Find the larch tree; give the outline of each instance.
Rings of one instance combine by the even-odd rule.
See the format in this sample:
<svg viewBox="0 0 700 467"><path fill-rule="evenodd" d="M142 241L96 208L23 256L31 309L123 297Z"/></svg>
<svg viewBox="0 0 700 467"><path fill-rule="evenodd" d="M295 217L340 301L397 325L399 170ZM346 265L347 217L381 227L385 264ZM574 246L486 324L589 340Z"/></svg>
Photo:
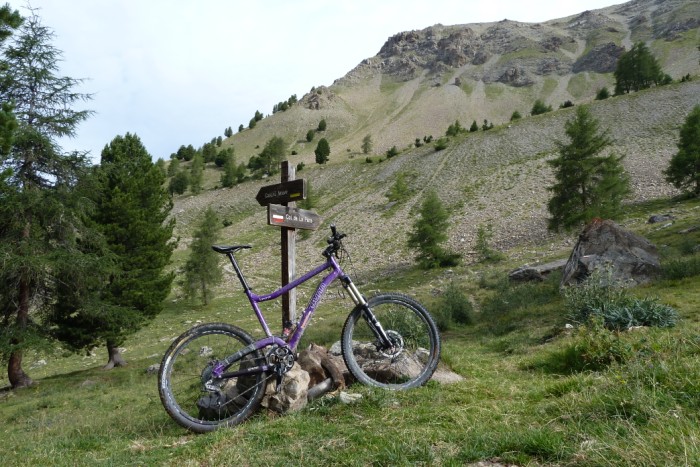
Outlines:
<svg viewBox="0 0 700 467"><path fill-rule="evenodd" d="M209 207L199 223L190 246L190 255L184 267L184 279L182 284L185 295L189 298L201 297L204 305L208 304L213 294L212 288L222 281L222 273L219 264L219 256L210 248L215 244L217 234L221 227L216 213Z"/></svg>
<svg viewBox="0 0 700 467"><path fill-rule="evenodd" d="M659 63L643 42L638 42L632 46L631 50L625 53L619 58L614 75L616 80L615 85L615 94L617 95L648 88L662 83L664 79L664 74Z"/></svg>
<svg viewBox="0 0 700 467"><path fill-rule="evenodd" d="M664 172L667 181L677 188L684 190L690 190L696 197L700 196L700 105L696 105L686 118L684 123L680 130L679 141L677 145L679 150L671 159L667 168Z"/></svg>
<svg viewBox="0 0 700 467"><path fill-rule="evenodd" d="M64 153L57 139L74 136L78 125L91 115L90 110L75 110L73 106L90 99L89 95L75 91L81 80L57 75L61 52L52 45L53 32L42 24L35 10L29 9L29 16L25 18L16 35L3 47L0 62L0 101L6 118L10 103L16 123L7 152L3 150L0 165L3 175L0 209L0 298L2 313L0 320L0 358L8 362L8 377L12 388L26 387L34 383L22 366L24 351L46 342L50 331L45 321L58 304L57 296L61 290L70 289L75 300L85 300L74 305L88 304L91 289L102 274L99 235L94 235L86 219L91 204L76 188L77 182L90 167L86 153ZM20 16L3 7L0 14L4 33Z"/></svg>
<svg viewBox="0 0 700 467"><path fill-rule="evenodd" d="M420 266L426 269L453 266L459 263L459 255L447 251L442 245L447 239L447 230L449 226L449 214L435 192L431 191L425 197L419 212L419 217L414 221L413 230L409 233L408 246L418 250L416 257Z"/></svg>
<svg viewBox="0 0 700 467"><path fill-rule="evenodd" d="M606 131L601 131L598 122L591 114L587 106L582 106L577 108L574 118L565 123L565 133L570 139L569 143L557 142L559 156L547 162L554 168L555 183L549 189L553 194L547 205L551 216L548 222L548 229L555 231L562 229L567 230L577 227L595 217L615 218L619 213L622 201L630 193L629 178L624 171L622 164L623 156L618 157L613 154L606 156L599 156L601 152L613 143Z"/></svg>

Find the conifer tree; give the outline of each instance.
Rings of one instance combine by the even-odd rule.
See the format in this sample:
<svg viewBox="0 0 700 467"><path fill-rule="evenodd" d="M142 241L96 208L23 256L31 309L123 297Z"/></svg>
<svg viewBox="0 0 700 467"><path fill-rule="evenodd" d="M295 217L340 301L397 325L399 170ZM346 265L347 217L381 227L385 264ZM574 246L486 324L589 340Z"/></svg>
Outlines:
<svg viewBox="0 0 700 467"><path fill-rule="evenodd" d="M325 164L329 159L330 151L330 147L328 142L325 138L321 138L318 143L316 148L314 152L315 154L315 161L319 164Z"/></svg>
<svg viewBox="0 0 700 467"><path fill-rule="evenodd" d="M232 187L238 183L241 179L240 166L236 165L236 159L232 148L228 148L231 150L222 151L226 157L223 167L223 172L221 176L221 182L222 186L228 188Z"/></svg>
<svg viewBox="0 0 700 467"><path fill-rule="evenodd" d="M418 217L414 223L413 231L409 233L408 246L419 250L416 258L420 266L426 269L453 266L459 262L459 256L444 249L441 245L447 238L447 230L449 226L449 215L435 192L431 191L426 196L421 206Z"/></svg>
<svg viewBox="0 0 700 467"><path fill-rule="evenodd" d="M576 109L575 117L565 123L565 132L571 141L567 144L558 141L559 156L548 162L554 169L555 184L548 189L554 194L547 205L551 216L548 222L548 228L555 231L561 229L569 230L596 217L613 218L619 214L622 200L630 193L629 178L625 173L621 163L623 157L617 157L613 154L599 157L599 153L612 144L607 131L600 132L598 122L590 113L587 106L582 106Z"/></svg>
<svg viewBox="0 0 700 467"><path fill-rule="evenodd" d="M219 264L219 258L210 246L215 244L217 234L220 228L219 220L215 212L209 207L205 212L194 235L190 248L190 255L184 267L183 289L186 297L193 298L200 296L206 306L213 296L212 288L222 280L222 274Z"/></svg>
<svg viewBox="0 0 700 467"><path fill-rule="evenodd" d="M372 140L371 135L367 134L363 139L361 148L363 153L366 154L370 154L368 153L372 150L373 144Z"/></svg>
<svg viewBox="0 0 700 467"><path fill-rule="evenodd" d="M700 196L700 105L696 105L686 118L684 125L681 127L679 141L677 145L679 150L671 159L668 167L664 172L667 181L677 188L680 189L690 190L696 197Z"/></svg>
<svg viewBox="0 0 700 467"><path fill-rule="evenodd" d="M167 192L163 187L165 177L154 163L137 135L128 133L124 136L117 136L102 151L100 164L95 171L95 187L93 197L97 208L92 217L105 239L114 259L114 272L101 290L100 299L102 303L94 309L75 312L68 317L64 315L58 337L76 349L99 342L106 344L108 353L107 369L126 364L118 349L125 338L157 316L163 310L163 301L170 292L173 275L164 271L170 260L174 245L171 239L175 220L167 220L172 204Z"/></svg>
<svg viewBox="0 0 700 467"><path fill-rule="evenodd" d="M190 180L189 178L191 192L194 194L199 194L202 190L203 177L204 167L204 158L201 152L198 151L192 159L192 163L190 169Z"/></svg>
<svg viewBox="0 0 700 467"><path fill-rule="evenodd" d="M57 75L61 52L52 45L53 33L43 25L34 10L30 9L16 36L4 47L0 67L0 103L3 111L2 138L0 188L2 195L0 206L0 260L4 266L0 269L0 358L8 363L8 377L12 388L26 387L33 383L22 367L23 351L44 341L49 331L45 321L57 304L57 292L60 287L72 289L76 297L89 295L87 283L101 273L98 237L85 221L89 206L84 196L76 191L76 182L89 168L89 161L84 153L65 154L57 142L59 138L73 136L79 124L92 114L87 110L75 110L73 106L91 97L74 91L80 80ZM19 14L6 7L0 8L0 34L3 38L22 21Z"/></svg>
<svg viewBox="0 0 700 467"><path fill-rule="evenodd" d="M615 94L617 95L648 88L654 85L661 84L664 80L664 75L658 62L643 42L637 42L630 51L626 52L619 58L616 69L614 73L616 81L615 86Z"/></svg>

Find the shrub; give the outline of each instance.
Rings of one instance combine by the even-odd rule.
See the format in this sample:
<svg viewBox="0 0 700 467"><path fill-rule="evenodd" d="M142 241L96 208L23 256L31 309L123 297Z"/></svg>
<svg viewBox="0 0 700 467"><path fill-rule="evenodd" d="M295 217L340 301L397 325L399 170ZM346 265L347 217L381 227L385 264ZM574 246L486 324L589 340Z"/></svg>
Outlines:
<svg viewBox="0 0 700 467"><path fill-rule="evenodd" d="M573 347L574 354L578 357L580 370L601 370L614 363L624 363L632 356L633 350L631 346L621 339L619 332L612 332L607 328L602 317L592 316L587 323L579 328L575 335L575 340Z"/></svg>
<svg viewBox="0 0 700 467"><path fill-rule="evenodd" d="M475 248L480 262L499 262L506 258L502 253L490 247L489 243L493 235L492 233L491 226L484 227L483 225L478 227Z"/></svg>
<svg viewBox="0 0 700 467"><path fill-rule="evenodd" d="M690 257L692 258L672 260L663 265L662 274L662 278L670 280L677 280L689 277L700 275L700 257Z"/></svg>
<svg viewBox="0 0 700 467"><path fill-rule="evenodd" d="M397 155L398 155L399 152L396 146L394 144L388 151L387 149L386 155L388 159L389 159Z"/></svg>
<svg viewBox="0 0 700 467"><path fill-rule="evenodd" d="M440 151L444 149L448 146L449 139L444 137L437 140L436 141L434 146L435 150L436 151Z"/></svg>
<svg viewBox="0 0 700 467"><path fill-rule="evenodd" d="M445 291L438 306L434 310L433 314L441 331L445 331L449 330L455 325L467 325L472 323L473 306L468 297L452 282Z"/></svg>
<svg viewBox="0 0 700 467"><path fill-rule="evenodd" d="M597 270L587 279L582 284L568 288L564 293L568 318L577 323L587 323L593 317L600 317L607 328L614 330L624 330L634 326L646 326L671 327L675 325L678 319L677 311L669 306L660 303L655 299L649 298L639 299L628 296L627 291L613 280L609 270Z"/></svg>
<svg viewBox="0 0 700 467"><path fill-rule="evenodd" d="M560 108L567 108L572 107L575 105L569 100L568 100L561 104L560 103Z"/></svg>
<svg viewBox="0 0 700 467"><path fill-rule="evenodd" d="M546 113L552 111L552 109L551 105L547 106L542 100L538 99L537 99L533 105L532 109L531 110L531 115L538 115Z"/></svg>
<svg viewBox="0 0 700 467"><path fill-rule="evenodd" d="M608 87L603 87L597 92L595 100L604 100L609 98L610 96L609 92L607 88Z"/></svg>
<svg viewBox="0 0 700 467"><path fill-rule="evenodd" d="M511 122L522 118L521 114L517 110L513 112L510 118L510 120Z"/></svg>

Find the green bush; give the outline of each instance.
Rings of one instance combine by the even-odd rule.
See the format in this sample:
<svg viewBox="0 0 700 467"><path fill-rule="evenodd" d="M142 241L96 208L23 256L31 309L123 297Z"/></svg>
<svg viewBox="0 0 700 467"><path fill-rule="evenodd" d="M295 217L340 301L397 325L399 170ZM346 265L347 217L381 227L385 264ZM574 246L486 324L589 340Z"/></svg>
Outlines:
<svg viewBox="0 0 700 467"><path fill-rule="evenodd" d="M477 253L479 261L487 263L488 262L493 263L501 261L505 259L505 254L491 248L490 241L493 235L491 226L489 225L486 227L480 225L478 228L475 249Z"/></svg>
<svg viewBox="0 0 700 467"><path fill-rule="evenodd" d="M662 278L670 280L677 280L689 277L700 275L700 257L695 256L690 258L673 260L663 265L662 272Z"/></svg>
<svg viewBox="0 0 700 467"><path fill-rule="evenodd" d="M434 146L435 150L436 151L440 151L448 147L449 139L444 137L437 140L436 141Z"/></svg>
<svg viewBox="0 0 700 467"><path fill-rule="evenodd" d="M678 319L677 311L670 306L659 303L656 299L650 298L640 299L628 296L627 291L612 279L610 271L600 270L595 272L582 284L568 288L564 293L566 308L568 312L568 319L580 324L589 322L592 316L601 318L608 329L619 330L624 330L634 326L646 326L671 327L675 325Z"/></svg>
<svg viewBox="0 0 700 467"><path fill-rule="evenodd" d="M451 329L456 325L468 325L472 323L473 306L468 297L452 282L445 291L441 298L441 301L432 313L436 320L438 327L441 331L446 331Z"/></svg>
<svg viewBox="0 0 700 467"><path fill-rule="evenodd" d="M579 328L575 335L575 340L573 347L574 354L578 357L579 370L601 370L613 363L624 363L630 358L633 352L632 346L620 338L619 332L609 331L602 317L596 316L592 316L587 323Z"/></svg>

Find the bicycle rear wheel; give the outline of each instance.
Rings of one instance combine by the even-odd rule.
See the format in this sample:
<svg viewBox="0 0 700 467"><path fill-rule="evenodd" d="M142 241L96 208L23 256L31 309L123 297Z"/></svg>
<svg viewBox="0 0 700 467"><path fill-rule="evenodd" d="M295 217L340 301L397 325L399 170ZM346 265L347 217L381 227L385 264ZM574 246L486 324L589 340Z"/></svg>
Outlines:
<svg viewBox="0 0 700 467"><path fill-rule="evenodd" d="M212 431L222 426L231 426L241 423L256 411L265 392L266 374L261 373L235 378L212 380L211 372L215 364L254 342L251 336L239 328L223 323L212 323L195 326L176 339L164 355L159 372L159 394L166 411L178 424L194 432L201 433ZM261 365L265 359L261 351L256 351L235 362L225 371L234 371Z"/></svg>
<svg viewBox="0 0 700 467"><path fill-rule="evenodd" d="M380 350L378 340L365 318L362 306L357 306L347 318L342 332L341 345L343 356L348 369L358 381L364 384L396 390L408 389L425 384L432 376L438 364L441 350L440 335L433 319L425 308L412 298L399 294L388 293L375 296L368 301L369 307L394 345L389 349Z"/></svg>

